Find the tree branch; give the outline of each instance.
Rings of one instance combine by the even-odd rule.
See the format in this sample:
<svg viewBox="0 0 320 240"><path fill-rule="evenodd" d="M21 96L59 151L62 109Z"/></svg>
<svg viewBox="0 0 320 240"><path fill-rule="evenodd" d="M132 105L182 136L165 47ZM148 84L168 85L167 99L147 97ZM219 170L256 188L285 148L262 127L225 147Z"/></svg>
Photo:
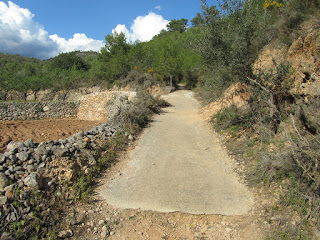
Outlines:
<svg viewBox="0 0 320 240"><path fill-rule="evenodd" d="M259 83L255 80L251 78L247 77L248 80L258 86L267 93L272 94L272 92L268 89Z"/></svg>

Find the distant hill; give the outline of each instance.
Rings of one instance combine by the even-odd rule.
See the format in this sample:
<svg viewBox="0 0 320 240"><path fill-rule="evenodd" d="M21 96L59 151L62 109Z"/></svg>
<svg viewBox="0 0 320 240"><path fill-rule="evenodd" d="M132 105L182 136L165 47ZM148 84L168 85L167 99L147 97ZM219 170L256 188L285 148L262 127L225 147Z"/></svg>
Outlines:
<svg viewBox="0 0 320 240"><path fill-rule="evenodd" d="M5 64L8 63L12 63L23 64L27 62L37 63L41 63L39 62L43 61L36 58L24 57L24 56L9 54L4 53L0 53L0 66Z"/></svg>
<svg viewBox="0 0 320 240"><path fill-rule="evenodd" d="M75 51L76 55L80 57L85 60L87 60L88 57L94 57L98 55L98 52L90 51Z"/></svg>

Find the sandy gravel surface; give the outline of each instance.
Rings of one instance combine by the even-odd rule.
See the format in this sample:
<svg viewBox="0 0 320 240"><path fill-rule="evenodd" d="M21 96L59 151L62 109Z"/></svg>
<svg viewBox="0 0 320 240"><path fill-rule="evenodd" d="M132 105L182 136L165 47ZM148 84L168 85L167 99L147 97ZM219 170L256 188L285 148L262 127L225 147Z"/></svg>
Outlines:
<svg viewBox="0 0 320 240"><path fill-rule="evenodd" d="M193 97L193 93L189 91L178 91L165 97L173 106L164 110L167 112L157 116L151 125L142 135L136 148L131 152L127 168L107 185L102 194L109 204L118 208L127 208L165 212L180 212L198 214L241 215L249 212L253 204L253 197L245 185L240 183L237 175L233 170L235 165L221 146L210 128L199 113L199 104Z"/></svg>

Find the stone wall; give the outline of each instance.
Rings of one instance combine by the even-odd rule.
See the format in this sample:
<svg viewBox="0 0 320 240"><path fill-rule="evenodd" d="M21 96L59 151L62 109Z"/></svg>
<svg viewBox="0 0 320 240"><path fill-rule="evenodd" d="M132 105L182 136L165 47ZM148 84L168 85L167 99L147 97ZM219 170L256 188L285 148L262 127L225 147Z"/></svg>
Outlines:
<svg viewBox="0 0 320 240"><path fill-rule="evenodd" d="M79 103L71 102L2 102L0 105L0 120L18 120L41 119L55 119L70 118L74 118L77 116L79 105Z"/></svg>
<svg viewBox="0 0 320 240"><path fill-rule="evenodd" d="M132 91L121 91L111 90L109 91L101 92L89 94L85 95L80 98L79 99L80 103L79 110L77 116L78 119L82 120L99 121L104 121L102 120L108 121L109 117L107 113L107 104L109 100L114 98L116 96L121 96L125 97L129 100L131 100L136 96L136 92Z"/></svg>

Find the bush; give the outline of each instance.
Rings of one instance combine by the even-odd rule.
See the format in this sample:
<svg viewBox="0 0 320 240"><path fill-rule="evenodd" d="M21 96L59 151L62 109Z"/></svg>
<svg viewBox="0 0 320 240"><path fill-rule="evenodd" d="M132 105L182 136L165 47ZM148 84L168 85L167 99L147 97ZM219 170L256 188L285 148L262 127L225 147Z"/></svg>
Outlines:
<svg viewBox="0 0 320 240"><path fill-rule="evenodd" d="M150 120L153 113L160 113L160 108L170 105L162 99L153 96L148 92L144 90L139 90L135 98L130 102L127 97L119 95L114 97L115 98L108 102L107 109L110 121L116 124L125 125L132 125L136 124L140 126L140 127L144 127Z"/></svg>
<svg viewBox="0 0 320 240"><path fill-rule="evenodd" d="M226 107L220 110L217 114L213 116L213 121L216 129L219 130L224 130L229 128L232 126L243 126L248 123L247 113L245 109L239 108L235 105L231 105L230 107Z"/></svg>
<svg viewBox="0 0 320 240"><path fill-rule="evenodd" d="M220 66L218 67L208 68L200 75L198 86L199 84L199 94L202 99L203 100L207 103L209 103L219 98L224 91L234 82L235 82L234 77L231 73L230 69L224 66Z"/></svg>

